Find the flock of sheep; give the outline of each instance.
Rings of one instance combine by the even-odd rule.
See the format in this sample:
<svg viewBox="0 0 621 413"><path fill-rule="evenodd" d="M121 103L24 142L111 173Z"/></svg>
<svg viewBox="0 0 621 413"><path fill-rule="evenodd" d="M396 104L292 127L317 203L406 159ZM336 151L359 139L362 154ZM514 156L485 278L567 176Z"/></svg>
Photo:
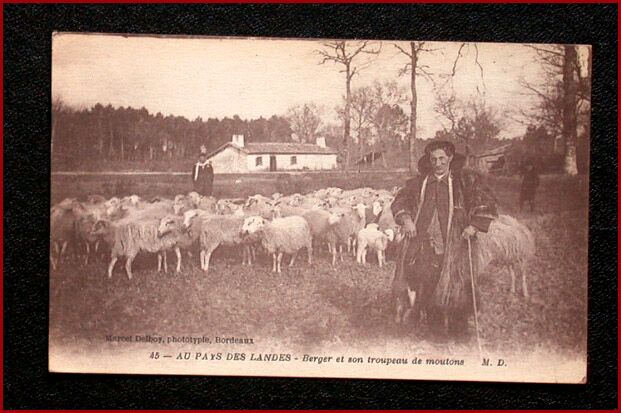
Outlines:
<svg viewBox="0 0 621 413"><path fill-rule="evenodd" d="M166 251L174 251L177 257L176 271L181 271L182 251L191 252L196 244L200 245L200 268L208 272L211 255L218 246L239 246L243 253L242 264L252 264L259 245L273 257L273 272L281 272L281 262L284 254L291 255L289 266L293 265L299 250L306 248L308 261L312 263L313 247L326 246L332 257L332 264L336 265L337 259L343 260L344 249L356 255L358 262L365 264L368 249L376 251L380 267L385 263L385 251L389 242L393 241L398 230L389 207L394 195L389 191L366 188L344 191L338 188L327 188L304 195L296 194L285 196L276 193L270 198L256 194L245 199L218 199L202 196L194 192L169 199L158 198L147 201L135 195L119 198L106 199L98 195L92 195L82 202L72 198L66 199L51 207L51 264L53 271L72 251L74 258L86 264L105 245L111 250L111 257L108 270L109 278L119 257L126 258L125 266L128 277L132 277L131 263L139 252L158 253L158 271L167 270Z"/></svg>
<svg viewBox="0 0 621 413"><path fill-rule="evenodd" d="M173 199L156 198L147 201L135 195L119 198L106 199L98 195L92 195L82 202L72 198L65 199L51 208L51 266L54 270L73 253L74 260L87 264L104 245L109 249L111 258L108 267L108 277L112 276L114 267L119 258L126 258L125 267L128 278L132 279L132 262L139 252L157 253L158 257L158 271L167 270L167 251L174 251L177 257L176 272L181 271L183 251L191 257L198 243L200 268L207 273L213 251L220 246L236 246L241 252L243 265L251 265L260 250L272 256L272 271L280 273L283 254L290 256L289 266L293 266L299 252L305 248L309 265L315 252L327 247L333 266L343 259L344 250L355 256L358 263L365 265L368 251L375 251L380 268L386 263L385 252L389 244L401 241L403 236L393 218L390 205L398 188L387 190L367 188L348 190L332 187L304 194L263 196L258 194L244 199L218 199L202 196L195 192L177 196ZM526 227L513 218L501 215L492 225L488 234L484 234L478 239L482 268L493 260L508 265L512 278L512 289L515 290L515 268L522 276L523 294L527 295L526 283L522 269L525 263L534 253L534 238Z"/></svg>

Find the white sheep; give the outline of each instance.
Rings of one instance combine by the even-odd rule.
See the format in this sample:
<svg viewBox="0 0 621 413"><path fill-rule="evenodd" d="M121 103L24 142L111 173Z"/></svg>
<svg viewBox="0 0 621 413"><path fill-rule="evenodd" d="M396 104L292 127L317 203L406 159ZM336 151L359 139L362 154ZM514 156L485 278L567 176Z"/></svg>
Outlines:
<svg viewBox="0 0 621 413"><path fill-rule="evenodd" d="M249 244L253 241L252 237L248 238L242 236L242 227L245 218L243 216L231 215L213 215L200 210L193 210L185 212L183 225L187 228L191 227L194 220L200 220L200 232L199 236L200 244L200 259L201 269L208 273L210 260L213 251L221 245L228 246L239 245L243 245L243 263L248 259L249 264L251 264L251 253Z"/></svg>
<svg viewBox="0 0 621 413"><path fill-rule="evenodd" d="M384 231L380 231L377 223L371 223L358 232L357 241L357 255L356 253L357 262L366 266L366 260L367 250L370 249L376 251L380 269L386 262L385 257L385 251L388 245L388 242L394 241L394 233L392 229L388 229Z"/></svg>
<svg viewBox="0 0 621 413"><path fill-rule="evenodd" d="M511 292L516 293L516 274L521 277L522 285L522 292L524 297L529 297L526 279L526 265L535 254L535 242L533 234L525 225L508 215L500 215L491 222L487 232L478 232L473 245L473 258L480 273L492 262L507 268L511 276Z"/></svg>
<svg viewBox="0 0 621 413"><path fill-rule="evenodd" d="M355 207L347 208L341 208L337 207L331 209L330 212L337 215L340 220L329 228L325 236L328 243L329 249L332 255L332 265L336 265L337 249L340 256L340 261L343 261L343 246L347 245L347 251L351 253L354 240L360 230L364 228L365 224L364 218L361 218L359 212Z"/></svg>
<svg viewBox="0 0 621 413"><path fill-rule="evenodd" d="M52 207L50 211L50 262L53 270L56 270L58 264L62 261L69 243L74 242L76 216L74 210L74 205L78 202L74 200L65 200L60 203Z"/></svg>
<svg viewBox="0 0 621 413"><path fill-rule="evenodd" d="M178 260L177 265L177 272L180 272L180 250L176 245L178 240L173 236L159 236L158 231L160 220L159 218L144 217L140 219L133 217L127 217L115 222L104 220L98 221L93 228L92 234L101 236L108 242L111 247L111 260L108 267L108 277L111 278L114 266L119 257L126 257L126 261L125 268L129 279L131 280L133 275L131 269L131 265L137 254L142 251L154 253L158 253L158 271L161 271L162 257L161 253L174 248Z"/></svg>
<svg viewBox="0 0 621 413"><path fill-rule="evenodd" d="M257 234L263 247L272 254L273 264L272 272L281 273L281 262L284 253L291 255L291 259L289 264L290 268L294 263L298 252L303 248L307 249L309 266L312 262L312 238L310 228L308 222L303 218L299 216L293 216L281 218L276 218L272 221L267 221L263 218L259 216L245 218L242 229L243 234Z"/></svg>
<svg viewBox="0 0 621 413"><path fill-rule="evenodd" d="M171 235L175 237L176 241L176 247L187 252L191 256L190 250L198 241L200 233L200 222L194 221L189 229L184 226L184 217L176 215L168 215L161 219L158 228L158 236L161 237ZM178 256L177 271L178 273L181 268L181 256ZM163 254L164 260L164 265L166 270L166 254L165 250Z"/></svg>

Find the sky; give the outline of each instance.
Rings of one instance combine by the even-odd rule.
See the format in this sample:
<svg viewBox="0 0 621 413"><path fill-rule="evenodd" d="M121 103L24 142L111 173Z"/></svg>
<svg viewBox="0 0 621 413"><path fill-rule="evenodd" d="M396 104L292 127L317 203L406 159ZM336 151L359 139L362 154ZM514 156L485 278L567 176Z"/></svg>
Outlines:
<svg viewBox="0 0 621 413"><path fill-rule="evenodd" d="M321 59L316 51L322 47L320 40L306 40L135 36L55 33L52 44L52 96L75 108L88 108L98 103L137 108L144 107L154 114L184 116L189 119L239 115L243 119L284 115L291 106L312 102L322 107L325 120L336 120L334 108L341 103L345 90L345 79L340 66L332 63L320 64ZM476 49L471 43L464 47L451 84L441 75L450 73L461 43L429 42L424 45L434 51L420 54L420 64L427 66L436 84L420 76L417 82L418 101L417 134L423 138L430 138L447 123L433 110L437 88L452 86L458 99L466 101L475 96L481 98L502 117L504 126L499 136L509 138L523 134L525 127L507 115L521 108L527 110L537 102L520 87L520 79L535 82L541 82L542 72L531 49L519 44L477 43L479 67L475 62ZM368 85L376 81L395 80L405 88L409 102L409 75L399 77L399 71L409 60L389 41L383 41L380 55L352 79L352 88ZM404 49L409 50L409 42L398 42ZM402 107L409 116L409 103Z"/></svg>

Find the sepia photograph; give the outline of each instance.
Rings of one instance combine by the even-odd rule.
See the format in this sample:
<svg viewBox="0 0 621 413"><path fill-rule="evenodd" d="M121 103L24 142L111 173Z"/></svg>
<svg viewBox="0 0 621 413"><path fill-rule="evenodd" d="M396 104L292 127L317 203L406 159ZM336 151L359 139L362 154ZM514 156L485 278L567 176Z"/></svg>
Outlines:
<svg viewBox="0 0 621 413"><path fill-rule="evenodd" d="M418 40L257 38L55 32L52 37L49 361L50 373L80 373L353 378L586 384L592 46L588 45L424 41Z"/></svg>

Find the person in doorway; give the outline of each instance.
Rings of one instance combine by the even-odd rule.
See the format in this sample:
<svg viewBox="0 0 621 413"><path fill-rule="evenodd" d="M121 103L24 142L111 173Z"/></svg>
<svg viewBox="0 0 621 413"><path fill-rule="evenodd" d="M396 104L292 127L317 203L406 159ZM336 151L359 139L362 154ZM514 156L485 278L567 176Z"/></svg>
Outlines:
<svg viewBox="0 0 621 413"><path fill-rule="evenodd" d="M192 178L194 191L204 196L212 196L214 173L213 168L210 161L207 160L207 153L201 152L199 156L199 161L194 165L192 173Z"/></svg>

